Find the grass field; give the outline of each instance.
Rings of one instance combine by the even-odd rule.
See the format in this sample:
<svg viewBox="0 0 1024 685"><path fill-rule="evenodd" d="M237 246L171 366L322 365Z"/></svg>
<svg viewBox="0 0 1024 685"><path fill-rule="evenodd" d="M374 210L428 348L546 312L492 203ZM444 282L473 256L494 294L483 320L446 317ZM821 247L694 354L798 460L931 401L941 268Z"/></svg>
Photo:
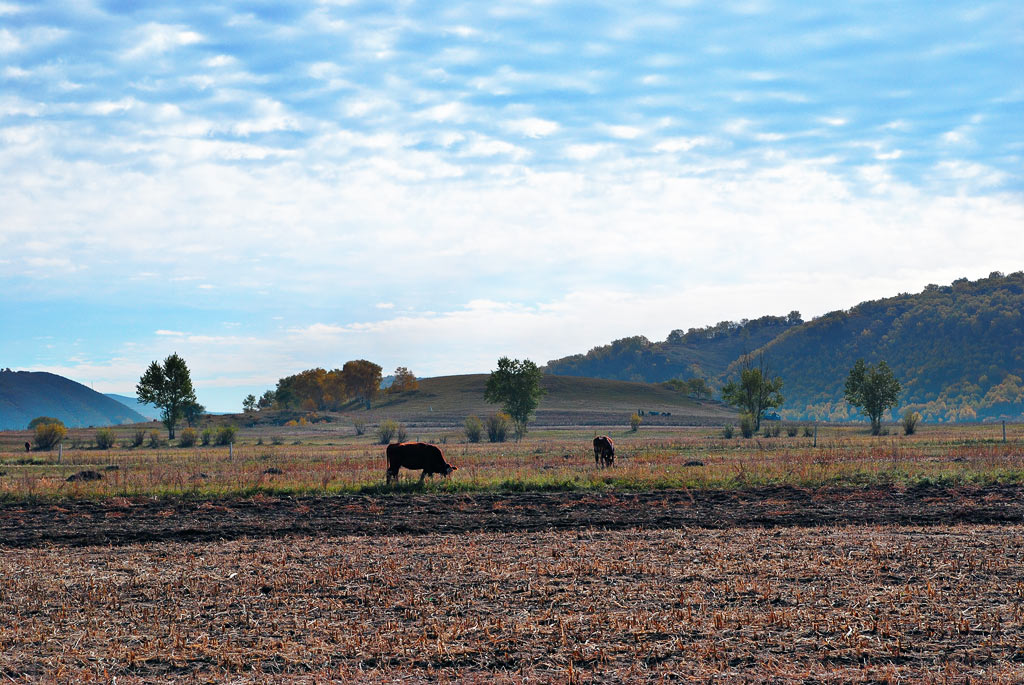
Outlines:
<svg viewBox="0 0 1024 685"><path fill-rule="evenodd" d="M1024 426L1010 425L1005 444L999 425L924 426L916 435L869 436L862 426L819 426L816 448L812 437L723 438L720 429L693 427L652 427L635 432L615 427L535 429L521 442L468 443L457 429L409 428L409 439L439 443L458 470L449 480L427 481L431 492L466 492L500 490L579 490L677 488L741 488L746 486L789 485L804 487L932 483L958 484L1024 481ZM369 430L364 436L337 424L243 429L233 447L74 449L26 453L22 446L29 433L0 433L0 498L165 495L217 497L258 493L285 494L377 493L384 491L384 450ZM595 469L590 441L599 432L608 432L616 441L618 457L614 469ZM66 479L82 471L92 471L102 476L99 480L70 482ZM85 445L92 431L74 430ZM118 428L126 435L134 429Z"/></svg>

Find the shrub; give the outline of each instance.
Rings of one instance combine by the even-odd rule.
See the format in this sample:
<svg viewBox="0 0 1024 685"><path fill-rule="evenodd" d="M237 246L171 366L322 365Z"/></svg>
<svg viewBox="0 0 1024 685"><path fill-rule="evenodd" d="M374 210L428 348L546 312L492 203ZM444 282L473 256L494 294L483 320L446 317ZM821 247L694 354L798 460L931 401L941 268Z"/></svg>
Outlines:
<svg viewBox="0 0 1024 685"><path fill-rule="evenodd" d="M729 439L733 438L734 434L734 427L730 424L723 427L723 438Z"/></svg>
<svg viewBox="0 0 1024 685"><path fill-rule="evenodd" d="M353 425L357 435L364 435L366 427L366 422L361 419L353 419Z"/></svg>
<svg viewBox="0 0 1024 685"><path fill-rule="evenodd" d="M281 437L277 436L276 436L272 438L271 443L273 445L284 445L284 441Z"/></svg>
<svg viewBox="0 0 1024 685"><path fill-rule="evenodd" d="M155 431L149 431L148 436L148 443L150 448L157 448L161 447L162 442L159 434Z"/></svg>
<svg viewBox="0 0 1024 685"><path fill-rule="evenodd" d="M740 421L739 425L742 436L748 439L754 435L755 425L754 417L746 412L740 415Z"/></svg>
<svg viewBox="0 0 1024 685"><path fill-rule="evenodd" d="M54 424L64 426L63 422L59 419L52 417L40 416L31 420L28 425L28 430L35 430L38 425L49 425Z"/></svg>
<svg viewBox="0 0 1024 685"><path fill-rule="evenodd" d="M390 419L385 419L380 424L377 431L377 437L379 444L389 444L395 436L399 428L398 423Z"/></svg>
<svg viewBox="0 0 1024 685"><path fill-rule="evenodd" d="M629 420L631 429L633 432L637 432L642 421L642 419L639 414L634 412L631 416Z"/></svg>
<svg viewBox="0 0 1024 685"><path fill-rule="evenodd" d="M116 434L111 428L103 428L96 431L94 438L95 443L98 449L105 450L109 449L115 445L116 441Z"/></svg>
<svg viewBox="0 0 1024 685"><path fill-rule="evenodd" d="M486 426L489 441L493 443L500 442L504 442L511 427L511 417L507 414L503 412L498 412L487 417Z"/></svg>
<svg viewBox="0 0 1024 685"><path fill-rule="evenodd" d="M200 434L200 441L202 446L208 446L211 442L212 437L213 433L212 428L206 427Z"/></svg>
<svg viewBox="0 0 1024 685"><path fill-rule="evenodd" d="M920 414L909 409L904 412L902 419L902 424L905 435L913 435L916 431L916 427L921 418Z"/></svg>
<svg viewBox="0 0 1024 685"><path fill-rule="evenodd" d="M768 438L780 436L781 428L777 421L766 424L763 429L763 435Z"/></svg>
<svg viewBox="0 0 1024 685"><path fill-rule="evenodd" d="M232 444L235 440L237 432L237 427L230 425L225 425L218 429L215 436L215 445L222 446Z"/></svg>
<svg viewBox="0 0 1024 685"><path fill-rule="evenodd" d="M403 423L399 423L397 427L396 433L395 437L396 437L397 442L401 443L406 441L407 437L407 433L406 428Z"/></svg>
<svg viewBox="0 0 1024 685"><path fill-rule="evenodd" d="M798 433L798 426L794 425L788 425L786 431L788 437L796 437Z"/></svg>
<svg viewBox="0 0 1024 685"><path fill-rule="evenodd" d="M61 422L55 423L40 423L35 426L35 430L34 441L38 449L45 450L51 450L61 442L67 436L67 430Z"/></svg>
<svg viewBox="0 0 1024 685"><path fill-rule="evenodd" d="M181 431L178 441L178 446L184 448L194 447L197 443L199 435L195 428L187 427Z"/></svg>
<svg viewBox="0 0 1024 685"><path fill-rule="evenodd" d="M145 439L145 430L138 429L133 432L130 443L130 447L140 447L144 443Z"/></svg>
<svg viewBox="0 0 1024 685"><path fill-rule="evenodd" d="M475 415L470 415L465 419L464 426L464 432L468 441L472 443L478 443L481 439L484 426L480 418Z"/></svg>
<svg viewBox="0 0 1024 685"><path fill-rule="evenodd" d="M803 437L813 437L814 431L812 427L804 424L802 432Z"/></svg>

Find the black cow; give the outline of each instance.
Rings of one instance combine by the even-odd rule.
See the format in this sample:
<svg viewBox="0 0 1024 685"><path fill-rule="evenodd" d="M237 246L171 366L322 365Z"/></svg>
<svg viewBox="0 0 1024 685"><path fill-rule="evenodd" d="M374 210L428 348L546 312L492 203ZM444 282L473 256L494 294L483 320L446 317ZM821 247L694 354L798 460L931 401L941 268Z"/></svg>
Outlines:
<svg viewBox="0 0 1024 685"><path fill-rule="evenodd" d="M31 450L31 443L26 441L24 444L26 452L30 452Z"/></svg>
<svg viewBox="0 0 1024 685"><path fill-rule="evenodd" d="M613 466L615 458L615 450L613 441L607 436L596 436L593 441L595 460L595 465L603 467Z"/></svg>
<svg viewBox="0 0 1024 685"><path fill-rule="evenodd" d="M400 467L412 470L423 470L420 480L421 484L427 475L438 473L446 477L457 468L446 462L442 452L437 446L425 443L417 442L413 443L401 443L389 444L386 449L387 463L386 483L390 484L393 479L397 481Z"/></svg>

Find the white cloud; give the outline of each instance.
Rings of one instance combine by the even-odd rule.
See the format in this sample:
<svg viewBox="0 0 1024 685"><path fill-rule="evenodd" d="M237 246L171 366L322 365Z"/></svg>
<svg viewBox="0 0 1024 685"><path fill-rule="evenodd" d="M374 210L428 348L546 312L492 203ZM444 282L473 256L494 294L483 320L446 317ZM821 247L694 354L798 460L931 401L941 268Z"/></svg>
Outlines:
<svg viewBox="0 0 1024 685"><path fill-rule="evenodd" d="M152 22L140 27L137 31L133 47L126 50L121 56L125 59L136 59L153 55L159 55L183 46L191 45L203 41L202 35L183 26L163 24Z"/></svg>
<svg viewBox="0 0 1024 685"><path fill-rule="evenodd" d="M711 138L700 136L696 137L681 137L665 139L657 143L652 149L657 152L685 152L700 146L706 146L712 144Z"/></svg>
<svg viewBox="0 0 1024 685"><path fill-rule="evenodd" d="M609 135L615 138L627 140L635 139L643 134L644 130L638 127L625 125L608 125L603 128Z"/></svg>
<svg viewBox="0 0 1024 685"><path fill-rule="evenodd" d="M555 133L559 128L559 124L554 121L534 117L525 118L506 121L503 125L506 130L531 138L541 138Z"/></svg>

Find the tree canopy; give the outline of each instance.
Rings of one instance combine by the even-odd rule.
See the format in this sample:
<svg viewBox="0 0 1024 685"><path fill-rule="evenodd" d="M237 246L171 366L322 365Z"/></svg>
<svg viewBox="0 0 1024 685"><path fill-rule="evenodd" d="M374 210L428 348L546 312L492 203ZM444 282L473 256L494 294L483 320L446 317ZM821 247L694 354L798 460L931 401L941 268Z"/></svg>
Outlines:
<svg viewBox="0 0 1024 685"><path fill-rule="evenodd" d="M722 387L722 397L724 402L738 408L742 412L749 415L754 423L754 431L759 430L762 418L767 410L780 407L785 399L780 392L783 385L782 379L777 376L771 378L763 355L759 355L756 368L750 355L746 355L740 371L740 379L731 381Z"/></svg>
<svg viewBox="0 0 1024 685"><path fill-rule="evenodd" d="M487 402L502 405L503 409L513 420L518 439L527 433L527 425L545 392L539 385L543 374L534 362L528 359L520 361L503 357L498 360L498 368L489 375L485 390L484 397Z"/></svg>
<svg viewBox="0 0 1024 685"><path fill-rule="evenodd" d="M872 434L879 434L881 426L881 419L885 411L896 405L901 389L901 385L885 361L881 361L878 365L866 365L863 359L858 359L854 366L850 371L845 384L845 398L849 404L859 409L870 418Z"/></svg>
<svg viewBox="0 0 1024 685"><path fill-rule="evenodd" d="M167 428L170 440L175 438L175 423L196 407L201 407L197 402L188 367L181 357L174 353L167 357L162 365L154 360L140 379L136 389L139 401L152 404L162 410L162 421Z"/></svg>

